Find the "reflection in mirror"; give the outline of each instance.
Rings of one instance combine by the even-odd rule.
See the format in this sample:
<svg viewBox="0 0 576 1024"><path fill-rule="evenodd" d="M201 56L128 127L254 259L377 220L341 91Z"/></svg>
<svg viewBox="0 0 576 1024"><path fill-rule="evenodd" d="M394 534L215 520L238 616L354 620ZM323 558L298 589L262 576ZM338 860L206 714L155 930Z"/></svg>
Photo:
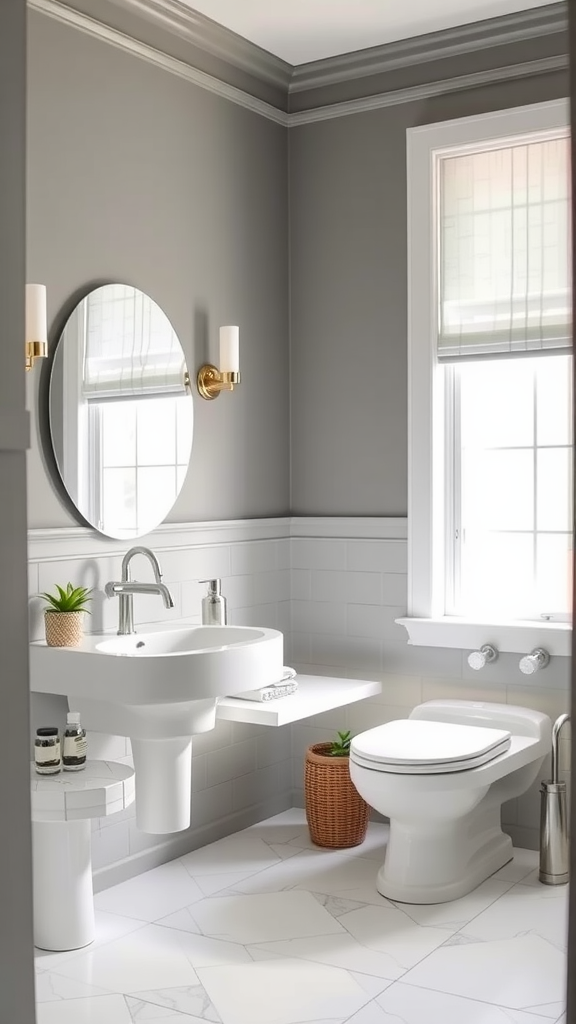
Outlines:
<svg viewBox="0 0 576 1024"><path fill-rule="evenodd" d="M68 495L82 516L101 533L114 538L131 538L144 535L162 522L175 502L187 472L192 443L193 411L184 354L178 339L166 315L149 296L129 286L114 284L94 289L75 307L59 339L51 370L49 400L50 433L57 466Z"/></svg>

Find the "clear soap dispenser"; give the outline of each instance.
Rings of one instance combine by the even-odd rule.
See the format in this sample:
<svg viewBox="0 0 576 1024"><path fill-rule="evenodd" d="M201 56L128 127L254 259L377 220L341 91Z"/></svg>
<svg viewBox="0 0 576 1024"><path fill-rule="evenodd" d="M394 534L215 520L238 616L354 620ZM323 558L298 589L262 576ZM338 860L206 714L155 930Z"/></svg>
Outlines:
<svg viewBox="0 0 576 1024"><path fill-rule="evenodd" d="M208 584L208 591L206 596L202 600L202 625L226 625L227 621L226 601L225 597L221 594L221 579L201 580L200 582Z"/></svg>

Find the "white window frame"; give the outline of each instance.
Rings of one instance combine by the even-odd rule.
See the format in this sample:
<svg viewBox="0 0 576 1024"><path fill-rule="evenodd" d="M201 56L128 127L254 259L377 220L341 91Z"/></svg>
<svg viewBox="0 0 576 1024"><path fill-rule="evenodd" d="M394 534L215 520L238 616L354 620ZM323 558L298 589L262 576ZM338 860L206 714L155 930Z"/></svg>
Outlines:
<svg viewBox="0 0 576 1024"><path fill-rule="evenodd" d="M435 255L436 236L436 165L438 153L461 147L524 136L528 138L534 133L570 126L569 101L564 99L407 129L408 283L408 616L397 620L407 628L410 644L471 649L490 642L501 651L524 653L541 645L553 655L569 656L572 624L556 622L480 622L444 615L445 571L447 553L445 541L445 431L444 375L436 357L437 297Z"/></svg>

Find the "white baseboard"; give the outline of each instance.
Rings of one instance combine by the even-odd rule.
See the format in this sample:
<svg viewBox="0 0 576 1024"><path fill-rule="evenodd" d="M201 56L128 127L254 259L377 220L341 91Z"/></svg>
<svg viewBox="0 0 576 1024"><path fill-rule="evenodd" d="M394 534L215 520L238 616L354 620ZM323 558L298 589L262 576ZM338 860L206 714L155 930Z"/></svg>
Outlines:
<svg viewBox="0 0 576 1024"><path fill-rule="evenodd" d="M502 831L511 837L514 847L535 850L539 850L539 832L538 828L533 828L506 824L502 824Z"/></svg>
<svg viewBox="0 0 576 1024"><path fill-rule="evenodd" d="M146 850L137 853L93 872L93 888L96 893L141 874L153 868L178 858L186 854L246 828L256 823L292 807L291 792L285 792L189 832L173 836Z"/></svg>

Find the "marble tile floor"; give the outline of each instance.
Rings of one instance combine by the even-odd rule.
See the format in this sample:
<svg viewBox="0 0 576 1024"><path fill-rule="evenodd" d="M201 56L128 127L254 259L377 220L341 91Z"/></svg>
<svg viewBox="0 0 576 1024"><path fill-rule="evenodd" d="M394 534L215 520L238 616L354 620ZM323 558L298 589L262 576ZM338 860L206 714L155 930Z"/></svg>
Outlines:
<svg viewBox="0 0 576 1024"><path fill-rule="evenodd" d="M97 939L86 949L59 953L37 952L37 1024L370 1024L559 1024L563 1021L567 923L567 886L545 887L538 882L537 853L518 848L513 861L469 895L446 905L422 906L395 904L376 893L375 878L387 836L387 826L371 823L365 844L350 851L323 851L311 844L302 809L293 809L96 895Z"/></svg>

